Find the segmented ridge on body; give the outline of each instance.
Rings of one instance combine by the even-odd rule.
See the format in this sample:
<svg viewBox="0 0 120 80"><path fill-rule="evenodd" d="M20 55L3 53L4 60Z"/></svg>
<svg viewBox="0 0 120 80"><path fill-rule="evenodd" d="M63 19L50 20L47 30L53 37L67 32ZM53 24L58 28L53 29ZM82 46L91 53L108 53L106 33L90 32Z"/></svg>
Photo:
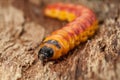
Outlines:
<svg viewBox="0 0 120 80"><path fill-rule="evenodd" d="M76 46L80 44L82 42L84 42L90 37L94 34L98 27L97 24L98 24L95 14L89 9L85 7L80 5L66 4L60 3L56 3L58 4L53 4L49 5L45 8L44 13L45 15L50 17L59 19L60 20L67 20L69 23L60 29L53 32L52 33L52 34L46 37L40 46L40 49L38 55L39 58L44 60L45 59L57 59L66 54L72 49Z"/></svg>

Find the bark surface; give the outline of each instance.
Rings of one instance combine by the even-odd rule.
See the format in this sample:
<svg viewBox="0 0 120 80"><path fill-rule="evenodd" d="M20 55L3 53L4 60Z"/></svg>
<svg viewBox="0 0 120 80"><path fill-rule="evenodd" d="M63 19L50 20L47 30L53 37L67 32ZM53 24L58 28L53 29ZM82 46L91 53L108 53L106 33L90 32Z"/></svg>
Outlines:
<svg viewBox="0 0 120 80"><path fill-rule="evenodd" d="M0 80L120 80L120 26L120 1L118 0L84 0L77 0L79 1L71 0L0 0ZM39 49L39 45L44 37L48 35L53 31L60 28L68 22L62 22L58 20L49 18L44 16L43 13L44 6L51 3L57 2L59 1L67 3L81 4L85 5L93 10L97 15L99 22L99 28L94 37L93 37L86 42L76 47L76 48L69 52L69 54L56 61L50 61L48 62L43 66L37 57L37 53Z"/></svg>

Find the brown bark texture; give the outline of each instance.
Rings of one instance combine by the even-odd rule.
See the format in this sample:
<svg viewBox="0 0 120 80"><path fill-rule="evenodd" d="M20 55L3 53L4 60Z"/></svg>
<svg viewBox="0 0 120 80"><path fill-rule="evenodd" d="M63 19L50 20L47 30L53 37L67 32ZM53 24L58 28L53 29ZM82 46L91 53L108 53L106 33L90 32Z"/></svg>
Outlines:
<svg viewBox="0 0 120 80"><path fill-rule="evenodd" d="M120 80L120 1L118 0L0 0L0 80ZM50 61L46 62L44 66L42 65L40 60L38 60L37 55L38 49L39 51L39 46L44 37L48 35L53 31L58 29L67 24L67 22L49 18L45 16L44 17L43 10L44 8L47 4L56 3L56 2L71 3L80 5L81 4L86 6L92 9L96 14L99 21L99 25L98 23L99 28L95 35L90 39L84 43L76 47L65 56L59 59L54 61Z"/></svg>

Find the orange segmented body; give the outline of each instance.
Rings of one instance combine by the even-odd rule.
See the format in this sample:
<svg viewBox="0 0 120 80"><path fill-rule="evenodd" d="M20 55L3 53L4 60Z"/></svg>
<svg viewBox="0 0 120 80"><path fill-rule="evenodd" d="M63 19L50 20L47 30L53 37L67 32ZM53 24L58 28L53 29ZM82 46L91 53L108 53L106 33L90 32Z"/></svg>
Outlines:
<svg viewBox="0 0 120 80"><path fill-rule="evenodd" d="M89 9L85 7L80 5L67 4L59 3L55 3L57 4L52 4L47 6L44 11L44 13L45 15L50 17L52 18L56 18L60 20L67 20L69 23L60 29L53 32L52 33L52 34L45 38L42 43L41 42L40 49L38 55L39 58L44 60L45 59L57 59L66 54L72 49L76 46L80 44L82 42L84 42L90 37L94 34L98 27L98 22L94 13Z"/></svg>

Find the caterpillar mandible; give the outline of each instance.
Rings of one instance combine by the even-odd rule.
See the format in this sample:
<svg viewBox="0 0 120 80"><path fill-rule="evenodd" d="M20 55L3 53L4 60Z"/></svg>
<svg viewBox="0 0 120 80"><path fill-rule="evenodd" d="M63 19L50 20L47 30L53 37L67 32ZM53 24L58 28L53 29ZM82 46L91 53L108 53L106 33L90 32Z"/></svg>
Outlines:
<svg viewBox="0 0 120 80"><path fill-rule="evenodd" d="M76 46L80 44L82 42L84 42L90 37L94 34L98 27L98 22L94 13L89 9L81 5L66 4L60 3L55 3L57 4L52 4L47 6L44 11L44 13L45 15L50 17L59 19L60 20L66 20L71 23L69 23L60 29L53 32L47 37L44 39L40 46L40 49L38 53L38 58L42 60L51 60L57 59L66 54L72 49Z"/></svg>

